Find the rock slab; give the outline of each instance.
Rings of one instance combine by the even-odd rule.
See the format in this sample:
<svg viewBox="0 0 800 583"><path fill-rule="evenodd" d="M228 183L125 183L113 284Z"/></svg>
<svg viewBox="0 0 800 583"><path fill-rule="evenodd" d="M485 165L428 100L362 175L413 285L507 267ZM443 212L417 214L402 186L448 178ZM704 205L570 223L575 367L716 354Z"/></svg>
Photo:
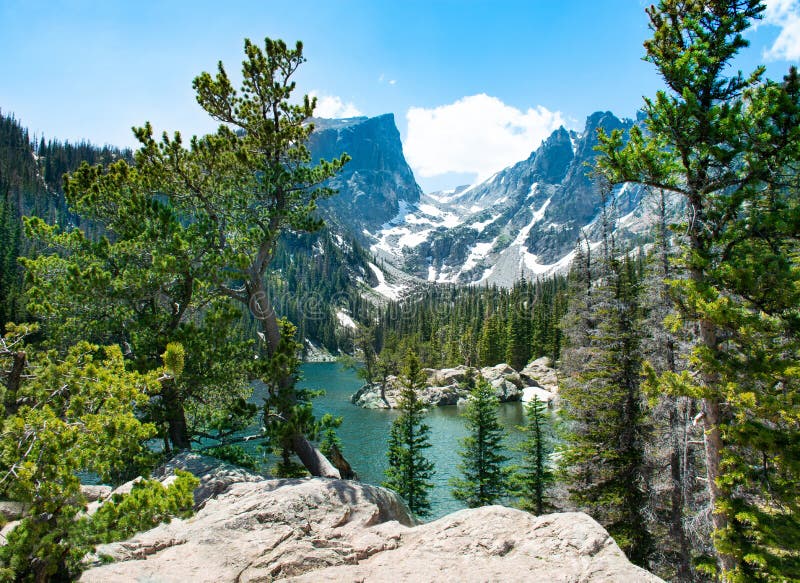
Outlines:
<svg viewBox="0 0 800 583"><path fill-rule="evenodd" d="M229 482L230 468L222 465L219 471L206 467L209 458L193 459L189 453L171 467L193 467L208 477L197 513L189 519L172 521L122 542L99 546L96 554L108 562L85 571L81 582L171 582L342 581L415 582L436 581L525 581L596 582L627 581L656 582L661 580L631 564L602 527L584 513L564 513L535 517L519 510L496 506L459 511L430 523L417 525L400 498L389 490L352 481L320 479L265 479L250 475L247 481Z"/></svg>

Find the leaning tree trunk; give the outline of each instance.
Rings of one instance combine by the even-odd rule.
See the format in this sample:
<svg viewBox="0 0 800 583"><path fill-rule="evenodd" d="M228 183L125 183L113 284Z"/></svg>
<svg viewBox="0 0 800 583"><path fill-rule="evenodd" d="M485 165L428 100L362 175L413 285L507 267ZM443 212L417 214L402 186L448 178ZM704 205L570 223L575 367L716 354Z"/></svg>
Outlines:
<svg viewBox="0 0 800 583"><path fill-rule="evenodd" d="M251 312L259 321L264 335L269 357L274 355L282 339L277 317L263 284L261 277L253 276L246 287L248 296L248 306ZM316 476L340 479L341 475L339 471L301 432L295 432L291 437L291 446L304 466L312 475ZM291 378L287 377L278 381L282 389L286 389L292 402L296 399L293 391L288 390L292 383Z"/></svg>

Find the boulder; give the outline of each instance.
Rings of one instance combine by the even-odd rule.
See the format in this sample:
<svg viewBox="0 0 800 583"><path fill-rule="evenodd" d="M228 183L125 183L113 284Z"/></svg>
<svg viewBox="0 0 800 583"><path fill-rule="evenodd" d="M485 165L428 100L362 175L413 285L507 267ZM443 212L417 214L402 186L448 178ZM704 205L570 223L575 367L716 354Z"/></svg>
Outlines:
<svg viewBox="0 0 800 583"><path fill-rule="evenodd" d="M206 501L215 496L226 491L232 484L248 482L262 482L265 478L242 467L224 462L216 458L191 452L182 452L152 472L152 477L166 483L177 470L187 471L199 478L200 484L194 491L194 506L195 510L202 508Z"/></svg>
<svg viewBox="0 0 800 583"><path fill-rule="evenodd" d="M25 512L25 504L17 501L1 500L0 503L0 516L3 522L15 521L21 518Z"/></svg>
<svg viewBox="0 0 800 583"><path fill-rule="evenodd" d="M81 485L81 491L87 502L95 502L105 500L112 494L112 490L111 486L105 485Z"/></svg>
<svg viewBox="0 0 800 583"><path fill-rule="evenodd" d="M546 403L548 407L552 407L555 395L549 391L539 387L527 387L522 391L521 400L524 403L528 403L534 400L534 397L540 401Z"/></svg>
<svg viewBox="0 0 800 583"><path fill-rule="evenodd" d="M422 369L426 376L426 387L419 392L418 398L427 406L439 406L456 405L470 394L463 386L470 368L465 366L446 369ZM491 384L500 402L520 401L525 387L538 386L535 382L517 372L507 364L503 363L495 366L482 368L478 372ZM380 391L381 387L380 383L365 384L351 398L351 402L364 408L377 409L396 408L402 388L402 380L395 376L389 376L386 381L385 400L381 396Z"/></svg>
<svg viewBox="0 0 800 583"><path fill-rule="evenodd" d="M400 498L388 490L355 482L317 478L311 479L274 479L230 484L224 492L208 500L193 518L171 521L123 542L100 546L97 553L108 562L85 571L81 582L128 582L145 581L174 582L335 581L436 581L540 581L583 582L618 581L657 582L661 580L631 564L603 528L584 513L564 513L537 517L519 510L494 506L459 511L427 524L416 525Z"/></svg>
<svg viewBox="0 0 800 583"><path fill-rule="evenodd" d="M509 582L551 581L581 583L631 581L639 583L655 583L663 580L631 564L607 532L589 516L581 513L563 513L535 517L519 510L497 506L489 506L456 512L433 522L402 532L397 548L389 548L353 565L341 565L318 570L286 579L295 582L313 582L368 581L372 583L405 581L424 582L458 581L465 582L502 581Z"/></svg>
<svg viewBox="0 0 800 583"><path fill-rule="evenodd" d="M271 581L345 563L353 563L398 544L400 533L415 523L402 500L390 490L349 481L314 478L310 479L263 479L259 481L230 484L224 492L211 499L191 518L174 520L123 542L101 545L95 554L113 563L95 567L84 572L81 580L90 582L139 581L182 582ZM387 531L380 527L386 524L392 525Z"/></svg>
<svg viewBox="0 0 800 583"><path fill-rule="evenodd" d="M429 384L436 386L444 386L455 385L463 383L466 379L469 367L462 365L454 368L440 369L422 369L427 376Z"/></svg>
<svg viewBox="0 0 800 583"><path fill-rule="evenodd" d="M547 357L542 357L531 362L520 372L520 376L535 385L545 389L554 395L558 394L558 380L556 370L550 366L550 359Z"/></svg>
<svg viewBox="0 0 800 583"><path fill-rule="evenodd" d="M393 408L393 403L396 403L394 389L387 386L387 399L382 398L381 393L381 387L379 383L364 384L356 393L351 396L351 402L356 405L368 409L386 409ZM390 391L392 392L392 402L388 399Z"/></svg>

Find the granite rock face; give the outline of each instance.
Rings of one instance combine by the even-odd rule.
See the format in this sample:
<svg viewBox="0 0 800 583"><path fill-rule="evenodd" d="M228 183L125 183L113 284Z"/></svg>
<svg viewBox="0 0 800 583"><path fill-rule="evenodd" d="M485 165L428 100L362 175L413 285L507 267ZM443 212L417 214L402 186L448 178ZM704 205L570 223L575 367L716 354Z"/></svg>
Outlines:
<svg viewBox="0 0 800 583"><path fill-rule="evenodd" d="M374 231L397 216L403 205L411 205L418 202L422 193L404 156L399 132L392 113L372 118L363 117L344 119L314 119L315 131L311 134L308 144L314 163L321 158L329 160L337 157L346 152L351 158L343 171L330 181L329 185L339 191L333 198L319 201L319 206L330 223L344 227L357 239L365 243L363 230Z"/></svg>
<svg viewBox="0 0 800 583"><path fill-rule="evenodd" d="M491 506L456 512L440 519L402 532L396 547L378 553L355 565L340 565L289 578L290 582L363 581L392 583L400 581L429 582L459 581L465 582L505 581L510 582L549 581L582 583L635 581L641 583L654 583L662 580L631 564L605 530L587 515L580 513L563 513L535 517L519 510L498 506Z"/></svg>
<svg viewBox="0 0 800 583"><path fill-rule="evenodd" d="M207 499L194 517L184 520L174 520L125 541L100 546L95 554L113 563L92 568L84 573L81 580L96 582L127 581L199 582L268 581L301 574L330 566L352 563L397 544L400 535L393 532L384 534L379 525L390 524L399 532L415 523L401 499L395 494L385 489L343 480L309 479L262 479L258 481L232 483L214 497Z"/></svg>
<svg viewBox="0 0 800 583"><path fill-rule="evenodd" d="M179 582L332 581L536 581L586 582L625 581L656 582L661 580L632 565L601 526L582 513L564 513L536 517L518 510L497 506L459 511L428 524L416 525L402 501L391 491L355 482L314 478L235 482L207 500L194 517L161 525L123 542L100 546L97 553L110 562L87 570L80 580L87 582ZM217 473L206 468L205 475Z"/></svg>

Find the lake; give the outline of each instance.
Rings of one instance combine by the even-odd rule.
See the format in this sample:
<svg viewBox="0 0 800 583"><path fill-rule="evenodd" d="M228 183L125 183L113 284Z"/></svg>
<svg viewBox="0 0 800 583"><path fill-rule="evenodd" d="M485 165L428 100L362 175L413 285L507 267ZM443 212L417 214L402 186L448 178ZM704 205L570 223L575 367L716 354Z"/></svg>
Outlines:
<svg viewBox="0 0 800 583"><path fill-rule="evenodd" d="M387 465L386 456L387 444L391 423L399 413L395 410L373 410L360 408L350 403L350 397L363 384L354 371L344 368L337 363L310 363L302 366L303 378L297 386L312 389L324 389L327 394L314 400L314 411L318 418L327 413L343 417L344 421L336 431L343 443L343 452L362 482L379 485L384 478L383 473ZM448 480L459 473L456 466L460 463L458 439L466 435L463 419L459 415L459 406L432 407L425 420L430 427L430 446L425 455L433 462L436 473L433 478L434 487L431 493L432 514L430 518L436 518L465 506L451 496ZM520 442L521 434L515 427L524 423L523 408L520 403L502 403L499 409L499 418L507 432L507 444Z"/></svg>

